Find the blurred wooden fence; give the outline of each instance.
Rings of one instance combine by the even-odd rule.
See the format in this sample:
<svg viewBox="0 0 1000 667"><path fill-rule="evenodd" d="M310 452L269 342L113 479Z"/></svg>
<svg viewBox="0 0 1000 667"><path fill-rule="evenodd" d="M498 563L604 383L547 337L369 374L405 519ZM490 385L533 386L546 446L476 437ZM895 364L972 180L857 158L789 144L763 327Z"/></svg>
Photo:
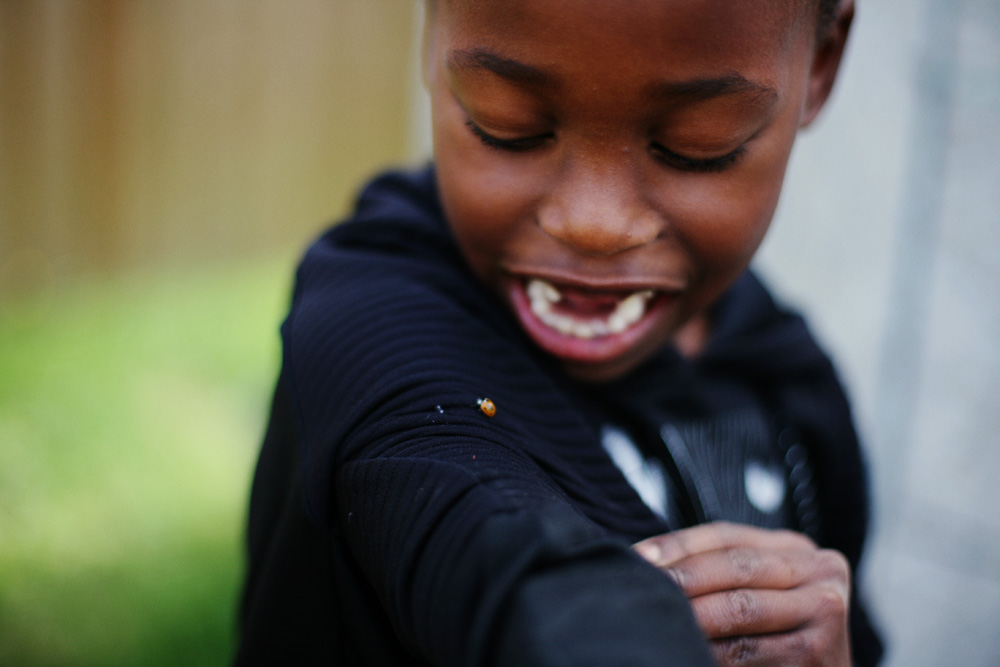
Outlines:
<svg viewBox="0 0 1000 667"><path fill-rule="evenodd" d="M406 158L411 103L414 0L0 0L0 296L91 275L156 263L173 263L252 254L274 246L300 244L343 209L361 180L379 166Z"/></svg>

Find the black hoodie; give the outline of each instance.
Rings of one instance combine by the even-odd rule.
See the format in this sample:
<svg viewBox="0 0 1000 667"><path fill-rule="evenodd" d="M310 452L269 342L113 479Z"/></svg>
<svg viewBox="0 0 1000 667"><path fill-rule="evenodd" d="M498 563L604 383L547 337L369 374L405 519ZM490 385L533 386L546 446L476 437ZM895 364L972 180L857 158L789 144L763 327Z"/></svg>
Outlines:
<svg viewBox="0 0 1000 667"><path fill-rule="evenodd" d="M249 533L249 569L244 597L238 664L449 665L713 665L685 597L669 578L631 552L632 542L696 522L720 518L801 529L859 564L868 510L864 470L847 403L827 357L817 347L800 318L777 308L760 283L748 273L715 305L713 336L700 358L689 362L669 348L623 379L599 387L576 384L526 337L506 307L468 272L441 213L431 168L417 174L388 173L365 188L352 219L330 230L311 247L299 268L291 311L283 327L283 364L252 492ZM609 425L632 440L640 452L666 469L667 507L656 512L644 503L603 447ZM760 508L744 491L750 463L780 473L780 506ZM882 649L857 604L851 619L856 664L874 665ZM489 398L497 410L487 417L478 401Z"/></svg>

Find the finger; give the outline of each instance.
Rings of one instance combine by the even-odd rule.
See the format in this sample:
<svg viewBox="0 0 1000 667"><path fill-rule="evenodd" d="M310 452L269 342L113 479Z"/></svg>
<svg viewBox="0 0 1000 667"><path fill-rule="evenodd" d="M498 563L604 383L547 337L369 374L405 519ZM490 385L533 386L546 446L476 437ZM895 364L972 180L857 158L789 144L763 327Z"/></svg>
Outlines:
<svg viewBox="0 0 1000 667"><path fill-rule="evenodd" d="M821 627L836 631L846 624L848 604L839 585L824 582L810 586L786 590L758 589L741 589L717 592L693 598L691 602L697 621L704 634L711 639L721 639L747 635L762 635L789 632L809 627Z"/></svg>
<svg viewBox="0 0 1000 667"><path fill-rule="evenodd" d="M850 650L847 629L827 631L819 628L808 628L797 631L766 635L725 638L711 641L710 646L716 662L721 667L762 667L776 665L832 665L848 667L850 663Z"/></svg>
<svg viewBox="0 0 1000 667"><path fill-rule="evenodd" d="M749 526L724 522L716 522L701 525L649 538L634 545L635 550L648 561L660 567L666 567L684 558L704 552L738 546L745 546L776 549L815 548L814 543L802 534L786 530L770 530Z"/></svg>
<svg viewBox="0 0 1000 667"><path fill-rule="evenodd" d="M712 592L742 588L790 589L812 581L830 581L848 591L850 586L850 570L845 558L837 552L829 550L795 548L791 549L765 549L740 546L697 554L684 558L664 568L690 598Z"/></svg>
<svg viewBox="0 0 1000 667"><path fill-rule="evenodd" d="M681 559L664 568L672 576L688 597L694 597L713 592L743 588L759 588L788 589L801 585L816 571L815 550L769 550L740 546L701 553Z"/></svg>

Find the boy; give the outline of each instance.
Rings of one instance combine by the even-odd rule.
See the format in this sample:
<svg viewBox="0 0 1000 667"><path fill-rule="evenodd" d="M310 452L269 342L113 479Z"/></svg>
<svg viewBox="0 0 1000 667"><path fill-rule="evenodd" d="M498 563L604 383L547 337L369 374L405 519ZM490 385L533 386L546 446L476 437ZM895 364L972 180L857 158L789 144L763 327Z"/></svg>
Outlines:
<svg viewBox="0 0 1000 667"><path fill-rule="evenodd" d="M746 268L769 225L797 130L814 119L831 90L853 14L852 0L438 0L429 2L424 73L432 98L435 168L417 175L385 175L363 193L353 220L320 238L303 261L284 335L284 362L252 495L250 537L251 556L239 663L602 665L810 664L875 664L881 649L850 589L866 528L864 473L846 402L830 366L799 319L777 308Z"/></svg>

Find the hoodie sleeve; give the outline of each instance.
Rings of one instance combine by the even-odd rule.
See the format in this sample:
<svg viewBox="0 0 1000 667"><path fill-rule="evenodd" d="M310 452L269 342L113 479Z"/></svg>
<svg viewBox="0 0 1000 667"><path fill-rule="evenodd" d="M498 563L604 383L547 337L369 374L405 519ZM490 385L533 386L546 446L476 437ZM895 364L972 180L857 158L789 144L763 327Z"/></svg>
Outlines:
<svg viewBox="0 0 1000 667"><path fill-rule="evenodd" d="M670 579L634 554L626 543L580 511L581 503L602 501L577 497L555 478L573 473L557 469L542 453L572 433L586 434L564 398L517 343L507 324L479 307L492 298L462 282L443 263L405 254L371 253L364 247L326 239L315 246L301 267L292 311L283 328L285 375L302 438L304 494L310 512L324 529L345 540L405 648L433 665L712 665L712 660L686 600ZM494 400L498 413L490 418L477 407L478 397Z"/></svg>

